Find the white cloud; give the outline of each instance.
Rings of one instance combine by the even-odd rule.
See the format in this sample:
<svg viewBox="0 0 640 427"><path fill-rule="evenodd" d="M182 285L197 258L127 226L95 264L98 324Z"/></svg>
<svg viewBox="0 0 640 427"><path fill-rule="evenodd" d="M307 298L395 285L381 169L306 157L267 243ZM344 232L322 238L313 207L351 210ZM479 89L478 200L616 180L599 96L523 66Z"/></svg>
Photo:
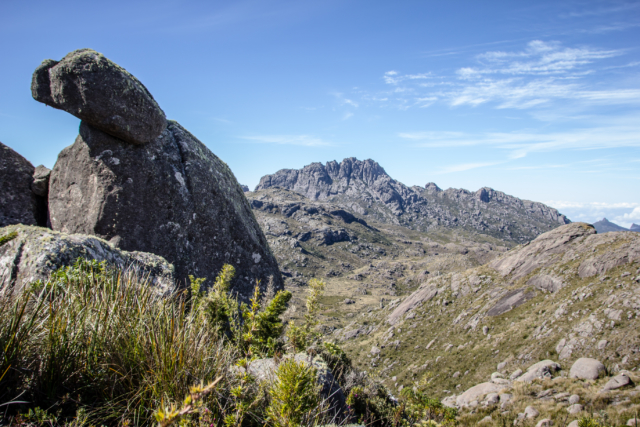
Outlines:
<svg viewBox="0 0 640 427"><path fill-rule="evenodd" d="M295 145L311 147L324 146L332 146L336 144L325 141L320 138L314 137L307 135L260 135L256 136L243 136L242 139L255 143L286 145Z"/></svg>
<svg viewBox="0 0 640 427"><path fill-rule="evenodd" d="M430 106L439 101L444 102L453 107L490 104L499 109L530 109L542 106L548 107L559 101L569 101L583 109L594 106L611 105L640 105L640 89L636 86L627 86L635 80L629 79L626 87L603 86L597 83L600 72L614 68L634 67L638 62L632 62L626 65L610 64L605 61L627 54L625 50L610 50L587 47L566 47L556 42L532 40L522 50L506 51L489 51L473 57L473 63L459 68L453 75L438 76L430 71L404 74L396 70L386 71L383 76L384 82L393 88L383 92L385 98L390 97L393 102L387 104L401 109ZM382 96L365 96L366 99L373 100ZM430 102L423 102L428 97Z"/></svg>

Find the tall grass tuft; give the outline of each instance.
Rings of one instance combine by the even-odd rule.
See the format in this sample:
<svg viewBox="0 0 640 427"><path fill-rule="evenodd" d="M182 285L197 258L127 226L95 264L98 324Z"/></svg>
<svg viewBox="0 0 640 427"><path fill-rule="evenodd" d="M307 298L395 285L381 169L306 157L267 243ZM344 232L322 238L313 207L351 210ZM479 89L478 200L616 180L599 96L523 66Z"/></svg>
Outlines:
<svg viewBox="0 0 640 427"><path fill-rule="evenodd" d="M209 318L192 309L185 292L165 298L155 291L150 281L132 271L116 271L94 261L79 260L74 266L59 270L46 282L38 282L17 292L4 291L0 296L0 403L4 403L9 415L34 407L51 414L52 418L72 420L79 411L100 424L148 424L153 422L153 411L167 401L179 401L188 394L193 384L210 382L226 373L234 357L233 347L223 345L223 341L216 329L207 324Z"/></svg>

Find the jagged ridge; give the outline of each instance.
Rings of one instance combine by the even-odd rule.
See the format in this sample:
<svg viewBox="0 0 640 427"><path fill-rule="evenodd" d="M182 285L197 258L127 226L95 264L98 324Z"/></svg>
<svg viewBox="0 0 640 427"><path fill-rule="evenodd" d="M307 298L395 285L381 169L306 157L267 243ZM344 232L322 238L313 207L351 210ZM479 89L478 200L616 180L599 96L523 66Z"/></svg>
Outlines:
<svg viewBox="0 0 640 427"><path fill-rule="evenodd" d="M370 215L382 222L401 225L422 231L428 231L441 227L450 228L459 227L491 235L500 239L518 242L528 241L545 232L570 221L556 210L541 203L524 200L484 187L475 192L459 189L441 190L435 183L429 183L424 187L417 186L409 187L391 178L378 163L370 159L363 161L348 157L341 162L313 163L301 169L284 169L261 178L256 190L278 187L292 190L312 200L327 200L363 215Z"/></svg>

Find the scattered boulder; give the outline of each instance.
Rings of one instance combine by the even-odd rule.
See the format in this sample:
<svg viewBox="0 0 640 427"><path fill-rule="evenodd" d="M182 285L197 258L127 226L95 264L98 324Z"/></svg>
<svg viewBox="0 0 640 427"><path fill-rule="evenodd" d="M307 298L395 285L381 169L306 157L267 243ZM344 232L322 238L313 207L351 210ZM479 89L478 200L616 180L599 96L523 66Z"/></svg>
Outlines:
<svg viewBox="0 0 640 427"><path fill-rule="evenodd" d="M456 404L460 407L464 407L471 406L470 404L474 401L478 401L481 397L490 393L496 393L500 391L503 387L499 385L494 384L490 382L485 382L472 387L460 395L456 399Z"/></svg>
<svg viewBox="0 0 640 427"><path fill-rule="evenodd" d="M484 401L486 405L494 405L500 402L500 398L498 393L488 393Z"/></svg>
<svg viewBox="0 0 640 427"><path fill-rule="evenodd" d="M595 359L589 358L580 358L573 364L570 370L570 378L586 379L591 380L595 380L599 378L601 374L605 374L605 367L602 363Z"/></svg>
<svg viewBox="0 0 640 427"><path fill-rule="evenodd" d="M548 275L542 274L537 274L527 281L527 285L532 286L538 289L545 291L552 292L556 292L563 288L565 284L562 280L556 277Z"/></svg>
<svg viewBox="0 0 640 427"><path fill-rule="evenodd" d="M560 365L550 360L544 360L533 365L528 368L527 372L520 376L515 379L515 381L527 382L531 382L536 379L551 378L553 373L561 369Z"/></svg>
<svg viewBox="0 0 640 427"><path fill-rule="evenodd" d="M575 395L571 395L568 400L570 404L575 404L580 402L580 398L579 395L573 394Z"/></svg>
<svg viewBox="0 0 640 427"><path fill-rule="evenodd" d="M570 423L569 423L567 427L579 427L579 421L577 420L575 420Z"/></svg>
<svg viewBox="0 0 640 427"><path fill-rule="evenodd" d="M607 391L619 389L625 387L634 385L633 381L624 373L622 373L612 378L607 382L603 388L603 391Z"/></svg>
<svg viewBox="0 0 640 427"><path fill-rule="evenodd" d="M93 127L131 144L146 144L156 139L166 128L166 116L144 85L124 69L101 54L90 49L80 49L67 54L61 61L46 60L36 69L33 75L31 88L33 98L52 107L63 110L79 118Z"/></svg>
<svg viewBox="0 0 640 427"><path fill-rule="evenodd" d="M533 407L531 406L527 406L524 411L525 417L527 419L531 419L535 418L539 416L539 411Z"/></svg>
<svg viewBox="0 0 640 427"><path fill-rule="evenodd" d="M568 410L569 414L574 415L580 413L583 409L582 405L577 403L567 407L567 412Z"/></svg>
<svg viewBox="0 0 640 427"><path fill-rule="evenodd" d="M513 380L521 376L523 373L522 369L517 369L513 372L512 372L509 378L512 380Z"/></svg>
<svg viewBox="0 0 640 427"><path fill-rule="evenodd" d="M14 237L0 246L0 292L10 289L17 290L28 284L38 280L46 280L52 272L62 267L73 265L79 257L100 262L105 261L110 265L121 269L130 268L149 278L150 282L164 295L174 290L174 267L161 257L153 254L140 252L127 252L116 248L104 240L92 236L77 234L66 234L35 226L11 225L0 229L0 236L14 235Z"/></svg>
<svg viewBox="0 0 640 427"><path fill-rule="evenodd" d="M632 418L627 421L626 426L633 427L638 427L640 424L640 419L634 418Z"/></svg>
<svg viewBox="0 0 640 427"><path fill-rule="evenodd" d="M35 168L31 163L15 151L0 142L0 227L16 224L35 225L46 226L46 202L32 190L33 178Z"/></svg>
<svg viewBox="0 0 640 427"><path fill-rule="evenodd" d="M550 419L542 419L544 420L540 420L536 425L536 427L549 427L553 426L553 421Z"/></svg>

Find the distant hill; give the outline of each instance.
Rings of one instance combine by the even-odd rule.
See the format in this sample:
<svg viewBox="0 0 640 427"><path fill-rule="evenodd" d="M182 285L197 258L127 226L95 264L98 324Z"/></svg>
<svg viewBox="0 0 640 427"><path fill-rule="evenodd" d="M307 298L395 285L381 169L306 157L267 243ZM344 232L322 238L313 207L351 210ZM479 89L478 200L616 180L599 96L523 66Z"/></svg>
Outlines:
<svg viewBox="0 0 640 427"><path fill-rule="evenodd" d="M620 226L607 220L608 219L604 218L603 219L593 224L596 230L599 234L610 232L625 231L630 231L629 229ZM634 224L637 229L632 231L640 231L640 227Z"/></svg>
<svg viewBox="0 0 640 427"><path fill-rule="evenodd" d="M630 228L630 231L640 232L640 225L633 223Z"/></svg>
<svg viewBox="0 0 640 427"><path fill-rule="evenodd" d="M543 233L571 222L556 210L541 203L523 200L486 187L473 192L462 189L441 190L435 183L428 183L425 187L417 186L409 187L391 178L378 163L370 159L363 161L349 157L341 162L313 163L299 170L287 169L262 177L255 191L276 188L291 190L313 201L322 200L383 223L402 226L421 232L433 232L439 230L460 230L488 235L501 240L516 243L523 243L531 240Z"/></svg>

